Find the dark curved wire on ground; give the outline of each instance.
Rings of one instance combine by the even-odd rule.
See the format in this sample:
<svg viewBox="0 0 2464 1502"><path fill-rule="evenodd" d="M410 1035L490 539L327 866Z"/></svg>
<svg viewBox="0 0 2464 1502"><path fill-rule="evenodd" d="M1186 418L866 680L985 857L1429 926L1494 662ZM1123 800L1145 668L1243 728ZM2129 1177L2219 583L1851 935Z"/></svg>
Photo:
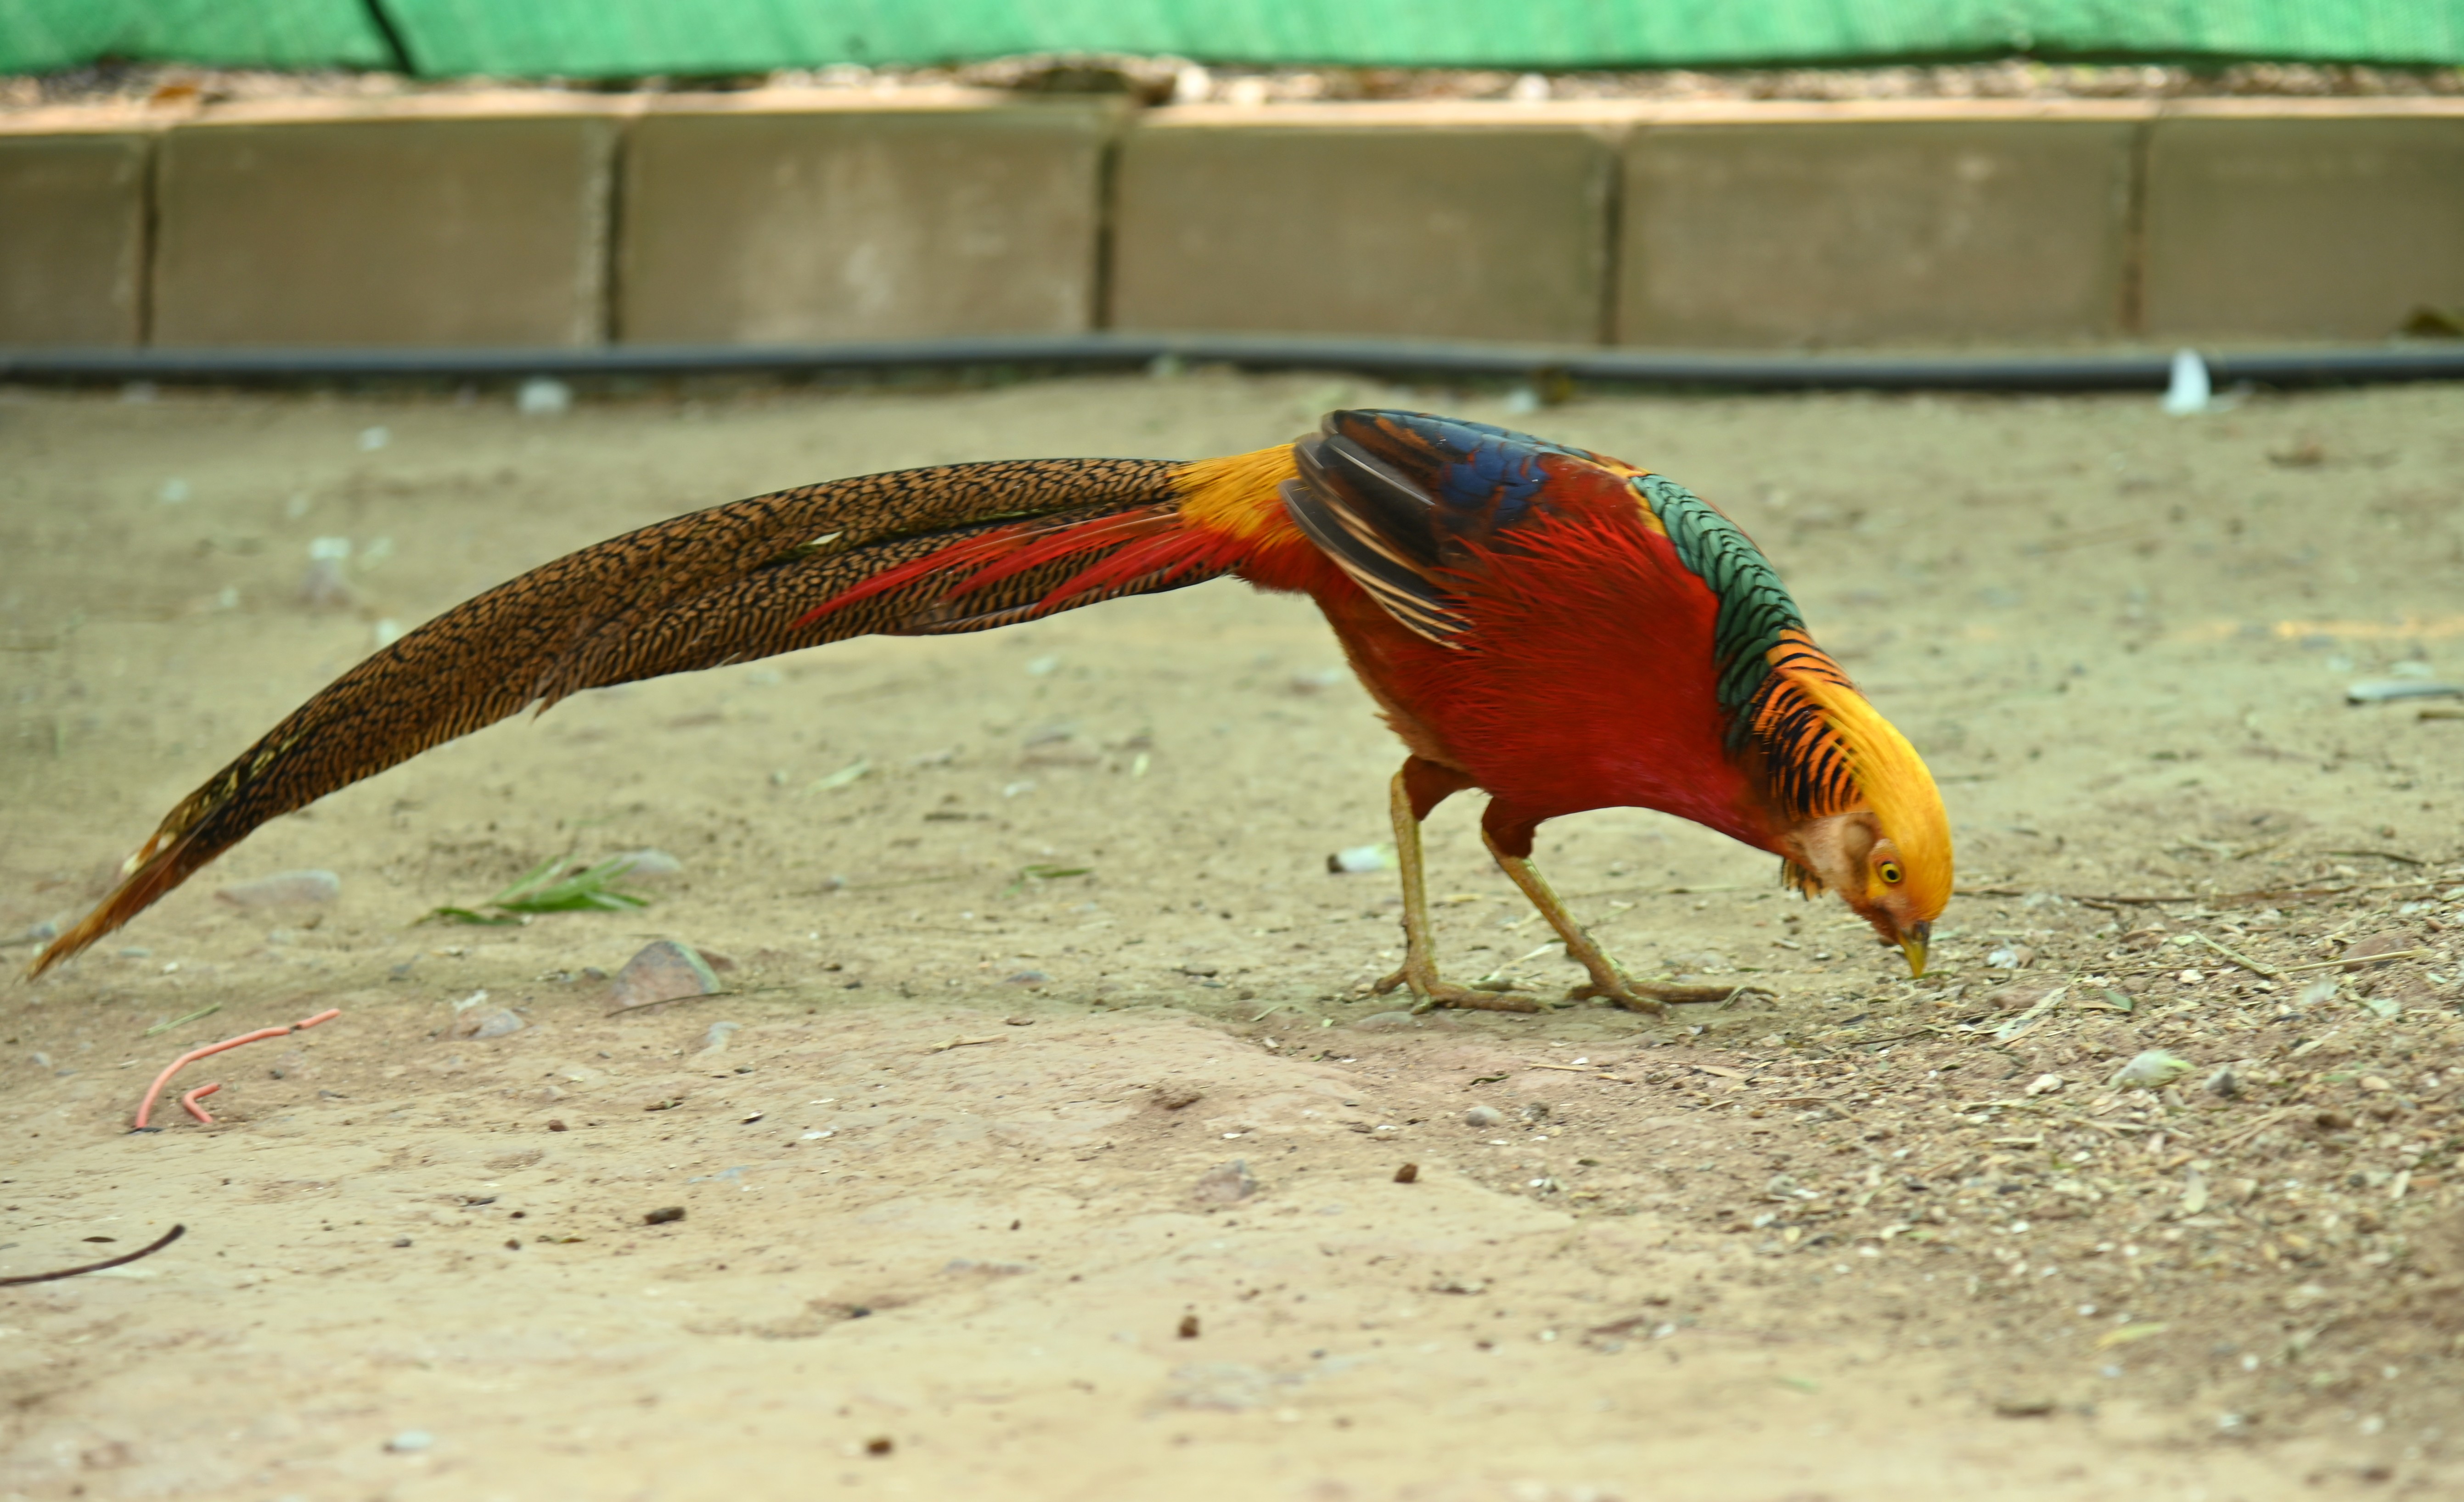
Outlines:
<svg viewBox="0 0 2464 1502"><path fill-rule="evenodd" d="M1836 354L1679 352L1591 346L1241 335L1093 333L942 338L801 345L608 345L576 348L0 348L0 381L29 383L122 382L266 384L332 380L646 377L739 373L785 376L975 367L1134 368L1166 362L1396 375L1533 378L1713 388L2069 391L2165 387L2172 355L2144 350L2043 354ZM2464 379L2464 340L2457 342L2203 353L2213 384L2281 387Z"/></svg>
<svg viewBox="0 0 2464 1502"><path fill-rule="evenodd" d="M156 1241L136 1250L100 1261L42 1273L0 1278L0 1287L15 1287L63 1279L108 1270L130 1264L164 1249L185 1234L185 1224L176 1224Z"/></svg>

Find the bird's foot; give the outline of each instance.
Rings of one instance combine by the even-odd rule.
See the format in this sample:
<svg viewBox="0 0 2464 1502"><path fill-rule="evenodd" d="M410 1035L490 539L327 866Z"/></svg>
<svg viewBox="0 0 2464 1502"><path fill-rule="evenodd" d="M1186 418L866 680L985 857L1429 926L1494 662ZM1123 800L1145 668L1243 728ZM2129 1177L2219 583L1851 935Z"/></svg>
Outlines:
<svg viewBox="0 0 2464 1502"><path fill-rule="evenodd" d="M1754 987L1683 984L1639 982L1616 971L1605 976L1595 975L1592 980L1570 990L1567 1000L1601 999L1621 1009L1663 1016L1669 1005L1725 1003Z"/></svg>
<svg viewBox="0 0 2464 1502"><path fill-rule="evenodd" d="M1489 991L1440 980L1433 966L1408 965L1382 980L1372 988L1374 994L1384 994L1407 985L1418 1000L1412 1010L1416 1014L1441 1007L1531 1013L1545 1009L1539 999L1521 993Z"/></svg>

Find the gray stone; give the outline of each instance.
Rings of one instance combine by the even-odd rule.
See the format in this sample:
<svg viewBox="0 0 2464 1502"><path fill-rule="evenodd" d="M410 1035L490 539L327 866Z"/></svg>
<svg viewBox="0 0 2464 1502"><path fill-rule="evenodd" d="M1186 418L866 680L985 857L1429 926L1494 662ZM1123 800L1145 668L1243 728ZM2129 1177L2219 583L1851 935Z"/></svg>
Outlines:
<svg viewBox="0 0 2464 1502"><path fill-rule="evenodd" d="M1166 1401L1176 1407L1238 1413L1262 1406L1283 1389L1297 1387L1303 1380L1298 1374L1272 1372L1244 1363L1212 1362L1187 1364L1173 1371L1165 1393Z"/></svg>
<svg viewBox="0 0 2464 1502"><path fill-rule="evenodd" d="M611 1001L619 1009L714 993L720 989L715 969L693 946L663 939L646 947L633 956L612 981Z"/></svg>
<svg viewBox="0 0 2464 1502"><path fill-rule="evenodd" d="M1349 1026L1356 1030L1394 1030L1413 1028L1420 1026L1420 1019L1409 1010L1397 1009L1375 1013L1353 1020Z"/></svg>
<svg viewBox="0 0 2464 1502"><path fill-rule="evenodd" d="M1474 1106L1466 1111L1463 1118L1466 1125L1476 1128L1492 1128L1500 1125L1507 1119L1501 1112L1486 1106Z"/></svg>
<svg viewBox="0 0 2464 1502"><path fill-rule="evenodd" d="M1202 1203L1221 1204L1236 1203L1256 1194L1259 1184L1243 1160L1234 1160L1211 1169L1198 1179L1192 1189L1193 1197Z"/></svg>
<svg viewBox="0 0 2464 1502"><path fill-rule="evenodd" d="M321 610L349 608L357 603L357 592L349 580L343 561L334 556L313 557L295 592L297 602L312 609Z"/></svg>
<svg viewBox="0 0 2464 1502"><path fill-rule="evenodd" d="M610 877L635 883L653 883L677 876L683 872L683 865L677 857L656 848L646 848L624 852L612 858L621 862Z"/></svg>
<svg viewBox="0 0 2464 1502"><path fill-rule="evenodd" d="M496 1008L467 1019L461 1024L462 1035L474 1040L490 1040L508 1036L529 1026L518 1014L508 1008Z"/></svg>

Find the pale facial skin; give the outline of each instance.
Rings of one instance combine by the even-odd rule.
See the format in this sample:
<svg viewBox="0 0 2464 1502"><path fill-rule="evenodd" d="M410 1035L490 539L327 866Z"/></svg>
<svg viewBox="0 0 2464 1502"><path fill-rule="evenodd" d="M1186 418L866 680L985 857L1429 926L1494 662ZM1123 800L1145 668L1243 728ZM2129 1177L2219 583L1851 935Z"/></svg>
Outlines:
<svg viewBox="0 0 2464 1502"><path fill-rule="evenodd" d="M1796 860L1870 924L1883 939L1903 949L1914 976L1924 973L1933 914L1920 914L1903 879L1903 860L1892 841L1881 833L1871 812L1858 811L1810 821L1790 833Z"/></svg>

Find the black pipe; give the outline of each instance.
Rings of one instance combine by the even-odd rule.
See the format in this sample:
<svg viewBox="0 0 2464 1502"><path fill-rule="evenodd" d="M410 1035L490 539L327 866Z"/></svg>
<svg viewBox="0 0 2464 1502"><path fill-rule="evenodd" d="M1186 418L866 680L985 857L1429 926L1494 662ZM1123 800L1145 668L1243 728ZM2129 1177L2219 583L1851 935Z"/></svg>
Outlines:
<svg viewBox="0 0 2464 1502"><path fill-rule="evenodd" d="M1321 369L1387 374L1516 377L1558 376L1584 381L1772 390L1838 388L2047 391L2164 388L2172 359L2164 353L2120 352L2040 355L1717 354L1558 345L1226 335L1096 333L971 337L805 345L612 345L579 348L0 348L0 382L132 381L244 384L344 379L663 376L736 373L790 375L907 368L1009 366L1139 368L1162 360L1266 369ZM2464 341L2448 343L2208 354L2211 380L2220 388L2241 381L2278 387L2464 379Z"/></svg>

